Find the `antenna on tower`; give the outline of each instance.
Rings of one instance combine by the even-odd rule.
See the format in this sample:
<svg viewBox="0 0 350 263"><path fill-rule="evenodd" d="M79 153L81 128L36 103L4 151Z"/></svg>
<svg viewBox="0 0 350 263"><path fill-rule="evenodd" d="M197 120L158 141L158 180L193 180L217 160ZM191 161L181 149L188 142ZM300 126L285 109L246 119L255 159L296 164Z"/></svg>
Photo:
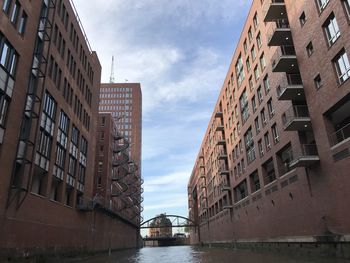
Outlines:
<svg viewBox="0 0 350 263"><path fill-rule="evenodd" d="M114 73L114 56L112 56L111 72L110 81L110 83L114 83L115 82Z"/></svg>

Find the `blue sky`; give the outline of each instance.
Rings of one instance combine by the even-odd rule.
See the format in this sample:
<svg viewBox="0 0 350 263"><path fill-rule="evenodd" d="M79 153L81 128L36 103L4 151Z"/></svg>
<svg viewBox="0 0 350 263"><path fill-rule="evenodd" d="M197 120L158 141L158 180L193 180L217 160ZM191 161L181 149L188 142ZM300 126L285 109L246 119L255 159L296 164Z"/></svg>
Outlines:
<svg viewBox="0 0 350 263"><path fill-rule="evenodd" d="M143 97L143 153L142 174L144 178L144 218L148 219L160 213L176 214L187 216L187 184L202 140L227 71L252 0L177 0L173 1L159 0L73 0L76 6L93 50L97 51L103 68L102 81L108 83L110 72L112 55L115 55L115 82L141 82Z"/></svg>

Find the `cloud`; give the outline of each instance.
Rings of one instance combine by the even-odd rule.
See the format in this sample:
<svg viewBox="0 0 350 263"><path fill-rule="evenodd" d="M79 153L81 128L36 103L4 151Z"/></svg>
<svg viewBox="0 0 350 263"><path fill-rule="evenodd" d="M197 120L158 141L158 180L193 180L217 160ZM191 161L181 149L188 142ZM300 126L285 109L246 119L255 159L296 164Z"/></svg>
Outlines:
<svg viewBox="0 0 350 263"><path fill-rule="evenodd" d="M146 180L144 186L145 192L154 192L160 190L165 191L169 190L169 188L173 189L179 187L181 187L186 184L187 181L189 176L188 171L185 171L181 172L176 172L169 174L161 176L149 177L147 181Z"/></svg>
<svg viewBox="0 0 350 263"><path fill-rule="evenodd" d="M142 171L144 179L145 219L163 212L187 214L187 183L206 128L232 56L232 47L240 32L236 30L245 21L245 12L251 4L251 0L234 1L230 0L215 1L209 0L178 0L174 1L158 0L106 0L102 1L82 0L74 0L92 47L98 54L102 67L102 82L108 82L111 68L111 57L115 55L115 77L117 82L141 82L143 98L143 145L142 154L143 158Z"/></svg>

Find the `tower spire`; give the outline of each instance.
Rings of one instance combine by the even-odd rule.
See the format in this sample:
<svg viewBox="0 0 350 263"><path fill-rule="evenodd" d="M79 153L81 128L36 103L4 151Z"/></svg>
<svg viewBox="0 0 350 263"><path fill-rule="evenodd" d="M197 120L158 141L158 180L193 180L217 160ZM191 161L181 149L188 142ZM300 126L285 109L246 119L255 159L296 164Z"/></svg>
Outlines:
<svg viewBox="0 0 350 263"><path fill-rule="evenodd" d="M114 71L114 56L112 56L111 72L110 79L110 83L114 83L115 82Z"/></svg>

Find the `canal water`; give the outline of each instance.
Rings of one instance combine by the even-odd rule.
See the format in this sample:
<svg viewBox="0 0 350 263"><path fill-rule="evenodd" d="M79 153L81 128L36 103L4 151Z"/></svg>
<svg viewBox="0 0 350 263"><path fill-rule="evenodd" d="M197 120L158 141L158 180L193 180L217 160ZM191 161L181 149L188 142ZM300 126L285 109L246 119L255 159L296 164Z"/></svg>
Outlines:
<svg viewBox="0 0 350 263"><path fill-rule="evenodd" d="M350 261L332 258L298 257L294 257L282 255L278 255L269 253L259 253L246 250L239 250L219 248L206 248L186 246L181 246L179 247L163 247L143 248L139 250L132 250L112 253L112 256L103 255L81 260L75 262L100 263L349 263Z"/></svg>

